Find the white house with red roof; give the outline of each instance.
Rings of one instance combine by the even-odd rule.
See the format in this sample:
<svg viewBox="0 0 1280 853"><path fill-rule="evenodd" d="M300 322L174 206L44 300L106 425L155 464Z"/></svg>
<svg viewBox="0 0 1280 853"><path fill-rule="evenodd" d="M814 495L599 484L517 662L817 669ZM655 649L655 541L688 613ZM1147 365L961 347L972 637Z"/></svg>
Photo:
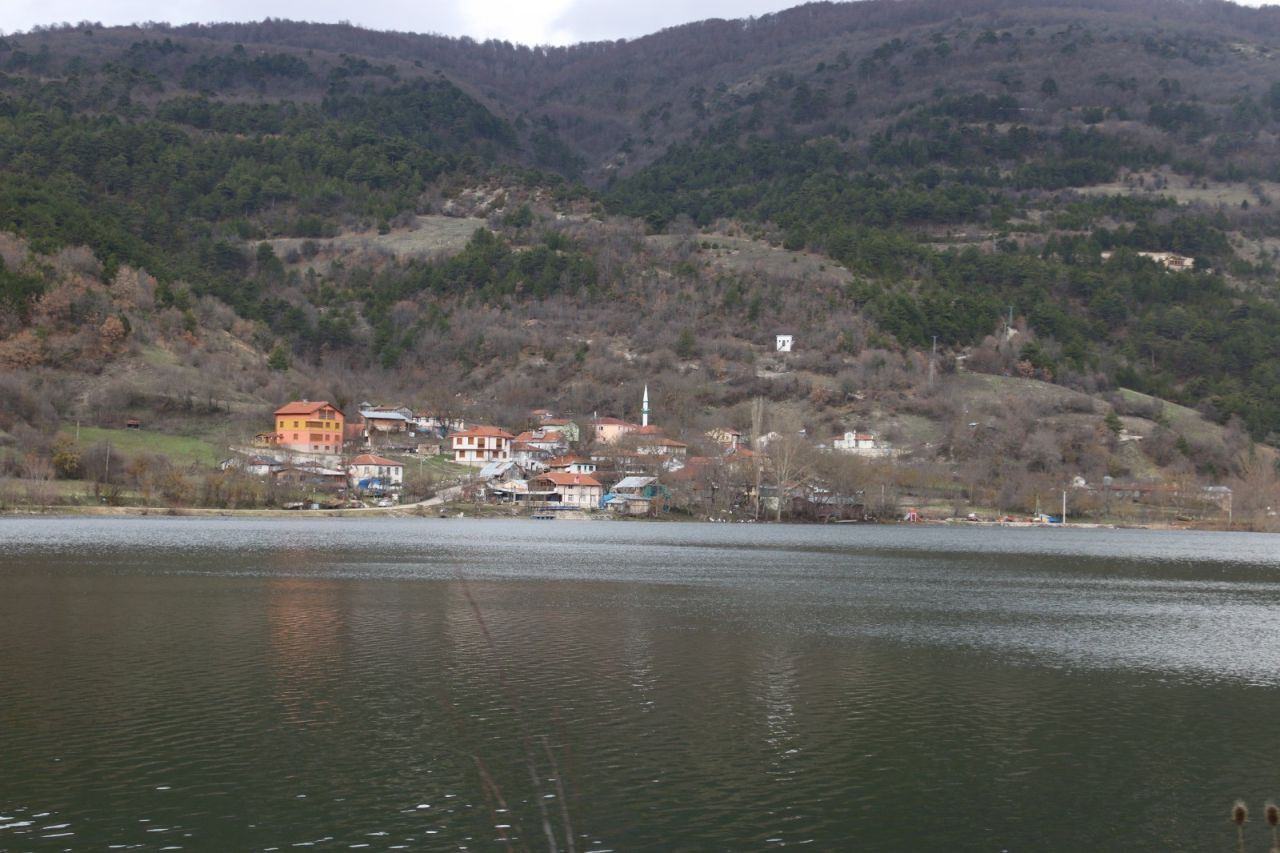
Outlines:
<svg viewBox="0 0 1280 853"><path fill-rule="evenodd" d="M351 459L347 466L348 476L356 488L367 491L371 489L396 490L402 486L404 466L400 462L371 454L362 454Z"/></svg>
<svg viewBox="0 0 1280 853"><path fill-rule="evenodd" d="M500 461L509 461L512 457L512 447L515 436L495 426L474 426L470 428L451 433L449 439L455 463L477 467L481 467L491 462Z"/></svg>
<svg viewBox="0 0 1280 853"><path fill-rule="evenodd" d="M549 472L529 480L529 488L531 492L551 492L554 499L558 498L559 503L585 509L597 509L604 492L602 484L590 475L559 472Z"/></svg>

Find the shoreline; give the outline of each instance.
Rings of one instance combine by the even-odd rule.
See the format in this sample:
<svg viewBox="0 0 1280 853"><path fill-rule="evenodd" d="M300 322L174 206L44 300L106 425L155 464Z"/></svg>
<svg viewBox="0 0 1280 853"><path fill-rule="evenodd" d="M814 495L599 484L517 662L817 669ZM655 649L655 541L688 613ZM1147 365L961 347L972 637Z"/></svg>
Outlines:
<svg viewBox="0 0 1280 853"><path fill-rule="evenodd" d="M402 506L337 509L311 509L174 507L102 506L69 506L15 507L0 510L0 518L43 517L82 518L246 518L285 519L384 518L512 520L531 520L528 514L494 512L492 507L458 507L445 504L421 502ZM588 517L555 519L564 522L622 521L629 522L667 522L676 521L709 524L778 524L802 526L825 526L832 524L855 526L955 527L1029 529L1117 530L1130 529L1155 531L1268 532L1241 525L1228 526L1214 523L1187 523L1099 521L1052 523L1029 521L975 521L963 518L927 519L914 522L890 521L853 521L831 522L715 519L690 517L662 518L620 517L600 514Z"/></svg>

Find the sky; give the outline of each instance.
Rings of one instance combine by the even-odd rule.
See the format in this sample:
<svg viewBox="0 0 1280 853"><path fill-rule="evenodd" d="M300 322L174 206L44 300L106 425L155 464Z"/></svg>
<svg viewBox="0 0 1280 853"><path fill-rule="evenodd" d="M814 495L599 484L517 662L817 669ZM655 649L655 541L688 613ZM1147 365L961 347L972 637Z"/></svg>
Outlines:
<svg viewBox="0 0 1280 853"><path fill-rule="evenodd" d="M429 0L408 3L403 0L293 0L0 0L0 32L26 31L34 26L88 20L110 26L150 21L174 24L219 21L254 21L268 17L317 22L346 22L367 28L472 37L480 41L491 38L532 45L633 38L676 25L709 18L740 18L758 16L797 5L804 0L663 0Z"/></svg>

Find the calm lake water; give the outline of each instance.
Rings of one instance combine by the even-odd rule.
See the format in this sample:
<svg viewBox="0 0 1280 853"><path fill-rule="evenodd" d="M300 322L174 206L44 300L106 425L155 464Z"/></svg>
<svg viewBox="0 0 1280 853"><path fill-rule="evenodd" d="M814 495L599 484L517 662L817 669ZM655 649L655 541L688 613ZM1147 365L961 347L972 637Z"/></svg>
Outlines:
<svg viewBox="0 0 1280 853"><path fill-rule="evenodd" d="M504 849L557 849L596 850L751 850L801 845L827 850L1234 850L1235 835L1226 818L1232 799L1280 798L1280 537L1207 533L420 520L10 519L0 520L0 850ZM1251 849L1268 849L1256 819Z"/></svg>

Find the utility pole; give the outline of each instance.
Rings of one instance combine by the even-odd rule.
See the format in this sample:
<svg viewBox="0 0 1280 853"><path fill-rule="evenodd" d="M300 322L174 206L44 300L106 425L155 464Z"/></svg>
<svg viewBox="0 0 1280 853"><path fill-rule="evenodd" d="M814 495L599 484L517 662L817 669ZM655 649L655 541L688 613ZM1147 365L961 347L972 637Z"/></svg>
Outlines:
<svg viewBox="0 0 1280 853"><path fill-rule="evenodd" d="M1062 493L1062 508L1061 523L1065 525L1067 521L1067 491L1064 489Z"/></svg>

